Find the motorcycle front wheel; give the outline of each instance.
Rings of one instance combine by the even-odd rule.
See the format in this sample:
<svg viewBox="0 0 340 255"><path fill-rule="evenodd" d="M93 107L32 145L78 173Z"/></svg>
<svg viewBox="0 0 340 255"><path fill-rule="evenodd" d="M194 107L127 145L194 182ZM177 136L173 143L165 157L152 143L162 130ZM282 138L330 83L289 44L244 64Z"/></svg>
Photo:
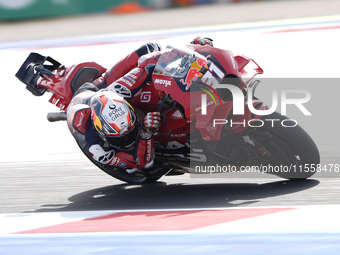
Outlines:
<svg viewBox="0 0 340 255"><path fill-rule="evenodd" d="M288 123L290 120L286 117L276 112L272 114L261 118L265 124L259 128L249 128L241 134L241 136L248 135L257 144L257 156L250 165L260 166L266 172L287 179L305 179L310 177L315 174L316 170L320 163L320 155L317 146L309 135L298 125L294 123L288 127L288 125L281 125L282 121ZM271 120L276 120L274 125Z"/></svg>

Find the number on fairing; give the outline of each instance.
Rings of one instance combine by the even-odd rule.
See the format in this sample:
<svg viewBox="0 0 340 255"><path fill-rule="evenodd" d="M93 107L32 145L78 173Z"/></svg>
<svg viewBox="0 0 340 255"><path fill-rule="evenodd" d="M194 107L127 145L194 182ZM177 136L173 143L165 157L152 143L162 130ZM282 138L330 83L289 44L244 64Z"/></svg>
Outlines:
<svg viewBox="0 0 340 255"><path fill-rule="evenodd" d="M221 79L224 77L224 73L213 63L211 63L211 64L208 71L206 72L202 78L202 82L203 82L208 85L213 87L218 85L219 83L219 82L216 78L216 76Z"/></svg>

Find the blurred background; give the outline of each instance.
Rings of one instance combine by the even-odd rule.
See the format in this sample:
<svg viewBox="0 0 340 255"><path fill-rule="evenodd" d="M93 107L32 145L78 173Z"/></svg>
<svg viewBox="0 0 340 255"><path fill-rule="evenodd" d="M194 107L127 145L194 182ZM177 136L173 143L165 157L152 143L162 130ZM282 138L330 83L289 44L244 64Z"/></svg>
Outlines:
<svg viewBox="0 0 340 255"><path fill-rule="evenodd" d="M235 3L257 1L255 2L264 1L276 1L274 0L134 0L130 1L120 0L99 0L95 1L89 0L0 0L0 16L2 20L16 20L31 19L71 15L76 15L90 13L110 12L117 13L138 12L147 9L154 9L177 8L187 6L216 3Z"/></svg>
<svg viewBox="0 0 340 255"><path fill-rule="evenodd" d="M122 0L0 0L0 41L5 42L28 39L41 39L62 36L73 36L89 34L96 34L156 29L178 28L179 27L237 23L268 20L333 15L339 14L340 6L340 1L336 0L229 0L134 0L128 1Z"/></svg>

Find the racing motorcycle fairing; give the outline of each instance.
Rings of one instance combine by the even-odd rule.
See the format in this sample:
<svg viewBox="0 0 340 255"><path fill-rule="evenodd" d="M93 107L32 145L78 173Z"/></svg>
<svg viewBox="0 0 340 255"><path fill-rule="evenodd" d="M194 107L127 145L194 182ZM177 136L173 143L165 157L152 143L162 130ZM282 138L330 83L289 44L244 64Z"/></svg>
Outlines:
<svg viewBox="0 0 340 255"><path fill-rule="evenodd" d="M257 115L252 113L249 108L248 103L247 101L244 106L245 113L242 115L234 115L228 120L230 125L230 129L232 133L237 134L238 134L245 130L254 122L264 116L262 115ZM269 106L263 105L263 103L259 101L254 101L253 104L253 108L257 109L261 108L261 110L267 110Z"/></svg>
<svg viewBox="0 0 340 255"><path fill-rule="evenodd" d="M204 141L215 141L220 139L222 125L215 125L214 119L226 120L233 107L232 95L225 92L227 90L219 89L220 83L226 83L234 85L238 87L242 90L247 86L241 79L241 72L246 73L245 68L252 60L248 58L240 56L234 57L232 52L208 46L199 47L195 46L189 46L190 49L181 49L169 47L160 55L158 55L158 61L152 76L155 89L163 91L184 107L187 123L190 123L190 133L199 130ZM209 99L206 106L206 113L202 115L202 96L205 94ZM170 114L170 122L167 117L167 123L182 123ZM245 108L248 109L244 118L250 119L252 115L248 115L249 109L245 102ZM256 74L261 73L262 70L258 65L253 78ZM238 127L235 132L242 128ZM192 49L199 51L198 52L190 50ZM237 121L238 117L234 119Z"/></svg>
<svg viewBox="0 0 340 255"><path fill-rule="evenodd" d="M224 102L224 104L216 106L212 105L208 106L207 109L207 115L203 115L199 113L196 114L196 120L194 126L192 124L192 130L198 129L199 130L203 140L206 141L216 141L220 139L221 133L221 132L223 125L215 125L214 120L215 119L219 119L226 120L232 108L232 102Z"/></svg>
<svg viewBox="0 0 340 255"><path fill-rule="evenodd" d="M259 74L263 74L264 73L263 70L254 60L242 55L243 56L235 56L234 58L236 62L238 67L238 71L240 72L240 76L238 77L241 77L243 81L243 85L241 88L241 89L245 89L246 87L255 76Z"/></svg>
<svg viewBox="0 0 340 255"><path fill-rule="evenodd" d="M92 82L102 74L106 69L94 62L84 62L86 63L76 64L71 66L63 69L57 69L52 77L43 77L39 82L39 86L49 89L53 87L54 94L49 101L51 103L62 109L66 109L73 96L75 91L82 85L87 82Z"/></svg>
<svg viewBox="0 0 340 255"><path fill-rule="evenodd" d="M46 57L36 53L31 53L20 68L16 75L18 79L27 85L27 88L33 95L38 96L42 95L47 91L53 91L53 94L49 101L51 103L55 105L62 110L66 110L76 90L82 85L87 82L91 82L101 76L106 70L105 68L94 62L87 62L79 64L75 64L69 67L62 65L57 61L50 57Z"/></svg>

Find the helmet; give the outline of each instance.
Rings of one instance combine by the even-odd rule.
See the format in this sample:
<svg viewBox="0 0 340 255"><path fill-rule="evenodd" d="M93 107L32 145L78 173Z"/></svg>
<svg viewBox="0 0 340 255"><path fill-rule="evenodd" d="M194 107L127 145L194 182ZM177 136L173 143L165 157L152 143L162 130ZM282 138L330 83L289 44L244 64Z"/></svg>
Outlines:
<svg viewBox="0 0 340 255"><path fill-rule="evenodd" d="M90 102L91 112L91 116L93 123L95 129L101 138L112 146L121 149L128 150L133 148L136 144L139 134L139 130L136 115L132 106L119 95L110 91L103 91L98 93L92 97Z"/></svg>

